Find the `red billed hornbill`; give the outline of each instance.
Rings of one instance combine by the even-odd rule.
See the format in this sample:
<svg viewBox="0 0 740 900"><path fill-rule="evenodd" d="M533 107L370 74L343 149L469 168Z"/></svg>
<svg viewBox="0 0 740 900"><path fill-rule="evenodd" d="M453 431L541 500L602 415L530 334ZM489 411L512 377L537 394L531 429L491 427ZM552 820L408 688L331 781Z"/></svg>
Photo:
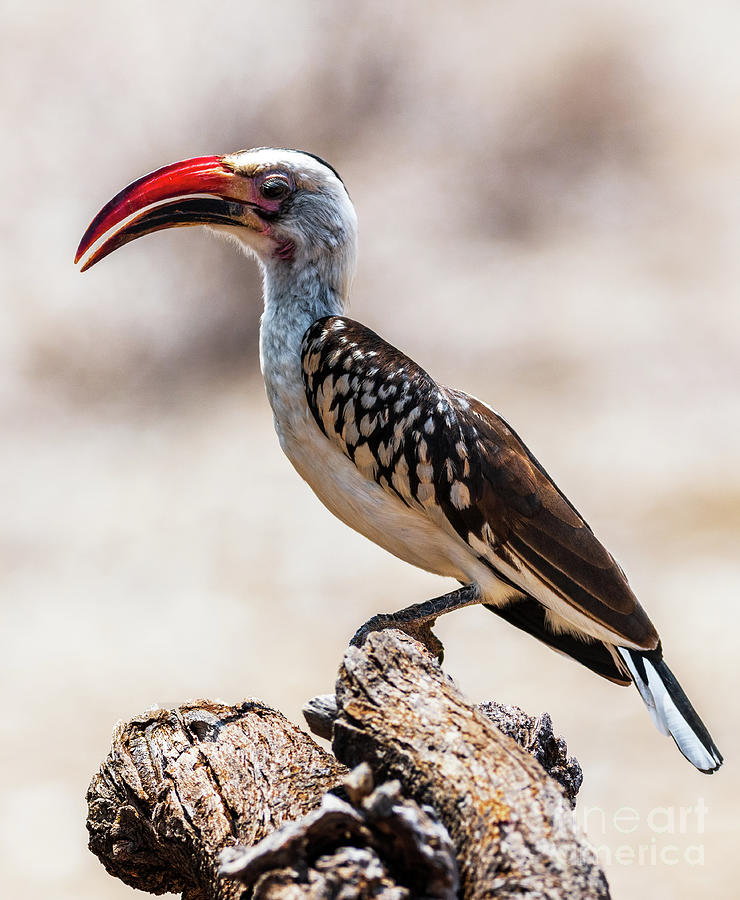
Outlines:
<svg viewBox="0 0 740 900"><path fill-rule="evenodd" d="M357 259L357 216L343 183L333 167L309 153L259 147L225 156L202 157L166 166L124 187L98 214L81 240L77 261L94 247L82 270L133 239L166 228L204 224L233 238L256 258L264 274L264 308L260 336L260 363L281 446L293 465L327 507L345 523L401 559L430 572L458 580L460 589L393 614L377 614L358 630L352 641L359 644L369 631L397 626L441 650L430 628L439 615L478 602L551 647L619 685L635 684L660 732L670 734L685 757L703 772L713 772L723 763L719 750L663 659L660 637L630 588L623 571L516 434L489 406L465 393L442 386L412 360L358 322L343 316Z"/></svg>

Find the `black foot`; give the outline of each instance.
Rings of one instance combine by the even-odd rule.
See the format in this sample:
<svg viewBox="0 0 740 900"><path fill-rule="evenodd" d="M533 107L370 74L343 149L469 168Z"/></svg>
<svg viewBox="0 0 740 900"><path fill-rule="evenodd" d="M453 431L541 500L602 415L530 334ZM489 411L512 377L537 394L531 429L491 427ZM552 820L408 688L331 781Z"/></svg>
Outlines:
<svg viewBox="0 0 740 900"><path fill-rule="evenodd" d="M378 614L369 619L364 625L360 627L350 641L350 646L361 646L371 632L381 631L387 628L395 628L407 634L424 645L437 659L440 664L444 658L444 648L442 643L432 631L435 619L424 621L406 621L392 614Z"/></svg>
<svg viewBox="0 0 740 900"><path fill-rule="evenodd" d="M431 629L440 615L481 602L482 598L479 586L474 583L469 583L445 595L413 605L392 614L378 614L369 619L355 634L350 642L350 646L360 646L370 632L383 630L387 628L395 628L406 633L423 644L441 663L444 656L444 649L442 643L433 633Z"/></svg>

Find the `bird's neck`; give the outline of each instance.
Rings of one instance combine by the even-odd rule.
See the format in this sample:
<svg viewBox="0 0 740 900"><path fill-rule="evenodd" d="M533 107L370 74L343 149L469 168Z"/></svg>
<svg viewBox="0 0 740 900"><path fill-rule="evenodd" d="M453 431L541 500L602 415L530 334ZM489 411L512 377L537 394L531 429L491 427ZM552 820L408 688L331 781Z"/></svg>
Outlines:
<svg viewBox="0 0 740 900"><path fill-rule="evenodd" d="M323 317L344 314L351 275L341 261L320 260L300 263L284 261L263 263L264 295L264 309L260 330L260 362L268 396L275 415L277 425L298 407L305 408L301 369L301 347L303 336L312 323Z"/></svg>

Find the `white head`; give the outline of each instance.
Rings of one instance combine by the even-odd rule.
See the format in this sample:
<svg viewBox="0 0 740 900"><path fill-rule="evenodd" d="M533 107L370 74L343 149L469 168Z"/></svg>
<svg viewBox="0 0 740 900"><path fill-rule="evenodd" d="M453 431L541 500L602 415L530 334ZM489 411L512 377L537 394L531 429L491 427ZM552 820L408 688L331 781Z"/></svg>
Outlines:
<svg viewBox="0 0 740 900"><path fill-rule="evenodd" d="M78 248L77 260L104 235L125 221L124 226L110 235L86 261L83 271L117 248L141 236L166 228L204 224L227 234L258 258L268 275L281 281L310 271L326 283L345 300L354 271L357 241L357 217L344 185L334 169L318 157L296 150L257 148L219 157L201 157L167 166L129 185L107 204L89 226Z"/></svg>

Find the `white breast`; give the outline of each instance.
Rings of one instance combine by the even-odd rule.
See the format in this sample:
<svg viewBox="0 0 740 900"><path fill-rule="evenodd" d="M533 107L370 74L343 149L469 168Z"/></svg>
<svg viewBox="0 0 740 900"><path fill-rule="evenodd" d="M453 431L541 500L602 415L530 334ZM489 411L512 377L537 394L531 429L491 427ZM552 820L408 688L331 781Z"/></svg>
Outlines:
<svg viewBox="0 0 740 900"><path fill-rule="evenodd" d="M296 469L328 509L346 524L396 556L418 567L439 575L452 577L462 581L477 580L480 574L477 569L485 569L474 558L466 544L433 522L426 513L408 507L399 499L362 475L355 466L318 428L304 400L304 412L285 421L276 414L275 422L282 448Z"/></svg>

